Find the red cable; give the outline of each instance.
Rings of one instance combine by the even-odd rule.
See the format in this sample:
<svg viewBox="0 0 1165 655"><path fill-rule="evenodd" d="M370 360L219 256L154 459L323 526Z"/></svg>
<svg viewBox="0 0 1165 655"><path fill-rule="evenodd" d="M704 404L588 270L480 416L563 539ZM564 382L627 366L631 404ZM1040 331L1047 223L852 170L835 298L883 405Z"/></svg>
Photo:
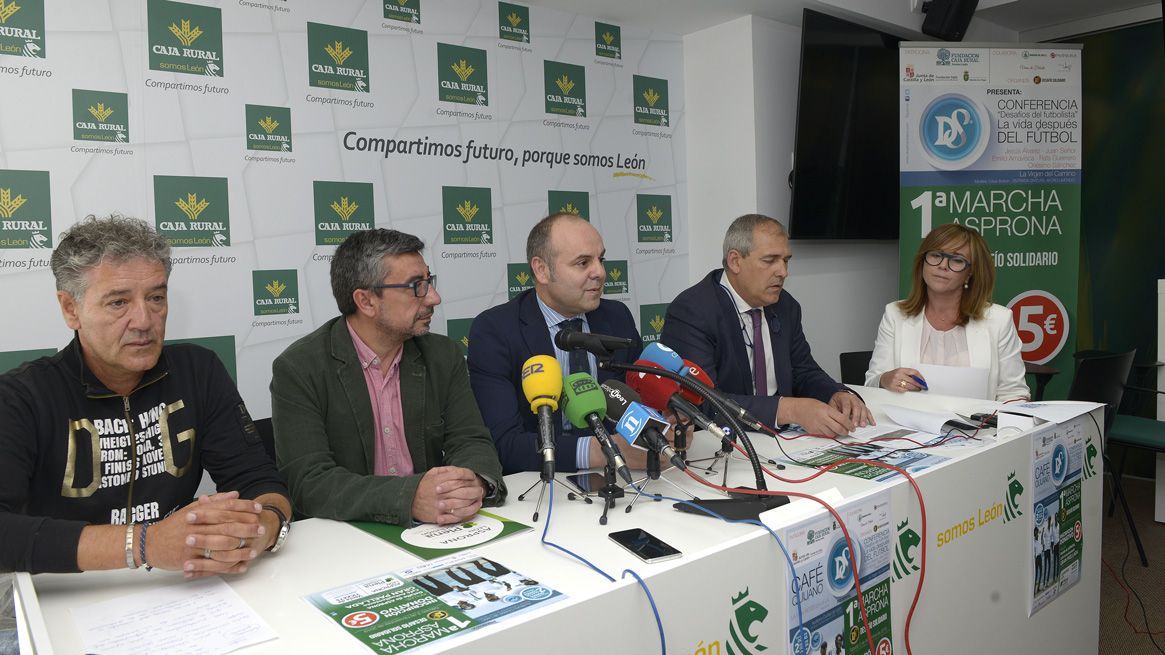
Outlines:
<svg viewBox="0 0 1165 655"><path fill-rule="evenodd" d="M881 461L847 458L819 468L817 472L801 479L784 478L761 465L761 469L769 476L783 482L795 484L807 482L847 463L857 463L871 465L897 472L909 481L920 504L922 557L919 571L920 575L904 627L904 642L908 655L912 655L910 640L910 629L924 581L927 551L927 522L923 495L914 478L902 468ZM856 563L853 554L853 547L844 523L834 509L823 501L811 495L785 491L767 491L729 488L710 483L684 469L688 475L702 484L723 491L759 495L790 495L806 498L817 502L827 509L837 520L851 550L851 564L855 572L855 585L864 627L866 631L871 653L876 652L869 628L864 600L858 579ZM780 434L762 425L771 436L779 438ZM747 455L739 445L733 442L734 449Z"/></svg>
<svg viewBox="0 0 1165 655"><path fill-rule="evenodd" d="M1125 604L1123 614L1123 619L1136 635L1160 635L1165 634L1165 630L1156 631L1152 631L1146 623L1146 630L1138 629L1130 620L1127 614L1131 601L1131 593L1129 588L1120 578L1109 563L1102 558L1102 562L1110 574L1121 587L1124 592L1125 598Z"/></svg>

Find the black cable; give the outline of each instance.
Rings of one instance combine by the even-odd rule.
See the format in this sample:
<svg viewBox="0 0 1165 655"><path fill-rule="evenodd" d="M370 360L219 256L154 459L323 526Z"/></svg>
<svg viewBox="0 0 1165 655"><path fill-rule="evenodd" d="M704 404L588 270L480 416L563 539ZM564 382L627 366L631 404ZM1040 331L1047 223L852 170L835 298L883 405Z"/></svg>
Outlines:
<svg viewBox="0 0 1165 655"><path fill-rule="evenodd" d="M1125 551L1120 567L1121 581L1134 597L1141 611L1145 626L1146 633L1155 649L1165 655L1165 650L1156 641L1150 624L1146 607L1142 599L1128 579L1126 568L1132 548L1129 542L1128 528L1126 526L1122 512L1115 512L1118 516L1118 522L1121 528L1121 533L1124 541ZM1092 413L1088 411L1088 415L1092 420L1103 445L1104 437L1099 425ZM1109 481L1112 497L1116 497L1116 483L1114 479ZM1102 505L1102 518L1103 516L1103 503Z"/></svg>

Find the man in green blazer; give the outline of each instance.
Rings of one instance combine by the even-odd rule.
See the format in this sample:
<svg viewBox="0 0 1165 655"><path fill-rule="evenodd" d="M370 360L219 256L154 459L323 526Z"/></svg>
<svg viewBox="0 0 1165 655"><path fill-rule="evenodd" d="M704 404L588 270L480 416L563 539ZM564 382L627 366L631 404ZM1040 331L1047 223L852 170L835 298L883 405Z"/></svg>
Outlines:
<svg viewBox="0 0 1165 655"><path fill-rule="evenodd" d="M471 392L465 361L453 340L429 333L434 308L442 301L421 252L424 244L416 237L393 230L375 229L353 233L338 247L331 263L331 286L341 314L291 345L274 361L271 388L277 465L287 481L298 514L341 520L366 520L410 526L415 521L445 524L466 520L483 507L503 503L506 494L498 456Z"/></svg>

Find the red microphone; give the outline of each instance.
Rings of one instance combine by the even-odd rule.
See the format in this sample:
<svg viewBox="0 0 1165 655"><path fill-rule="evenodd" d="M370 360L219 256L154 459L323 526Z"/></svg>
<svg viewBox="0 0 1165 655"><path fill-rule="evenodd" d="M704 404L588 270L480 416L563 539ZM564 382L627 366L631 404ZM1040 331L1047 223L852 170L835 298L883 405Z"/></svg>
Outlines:
<svg viewBox="0 0 1165 655"><path fill-rule="evenodd" d="M678 392L679 387L678 383L658 375L633 371L627 371L626 376L626 382L633 390L641 396L641 402L650 407L661 410L668 407L668 402L672 395ZM635 365L663 369L660 365L652 361L640 359L634 362Z"/></svg>
<svg viewBox="0 0 1165 655"><path fill-rule="evenodd" d="M684 358L683 363L686 369L686 376L695 380L703 384L709 389L714 389L715 385L709 375L697 364ZM704 401L703 397L691 390L685 387L680 387L680 393L685 399L694 404L699 405Z"/></svg>

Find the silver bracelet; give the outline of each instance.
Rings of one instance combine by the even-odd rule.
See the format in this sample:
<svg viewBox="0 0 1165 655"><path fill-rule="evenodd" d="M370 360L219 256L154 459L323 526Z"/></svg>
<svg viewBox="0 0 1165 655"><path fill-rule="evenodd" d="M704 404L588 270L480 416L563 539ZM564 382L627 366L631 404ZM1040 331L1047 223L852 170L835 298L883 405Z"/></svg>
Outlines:
<svg viewBox="0 0 1165 655"><path fill-rule="evenodd" d="M133 539L134 523L128 523L126 527L125 542L126 567L132 569L136 569L140 567L135 563L133 549Z"/></svg>

